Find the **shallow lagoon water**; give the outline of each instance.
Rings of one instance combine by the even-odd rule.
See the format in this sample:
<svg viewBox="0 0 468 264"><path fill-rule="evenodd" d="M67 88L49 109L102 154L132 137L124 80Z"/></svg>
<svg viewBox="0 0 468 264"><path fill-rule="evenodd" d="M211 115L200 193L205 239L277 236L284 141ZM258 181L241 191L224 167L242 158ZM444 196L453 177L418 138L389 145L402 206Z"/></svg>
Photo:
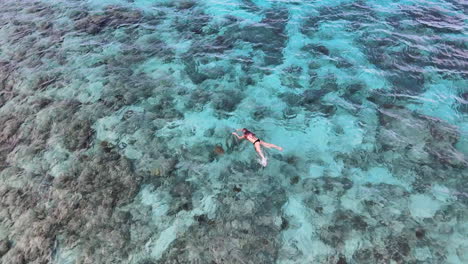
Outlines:
<svg viewBox="0 0 468 264"><path fill-rule="evenodd" d="M392 263L468 263L468 165L467 5L462 1L184 1L119 0L101 1L8 1L0 1L0 254L2 263ZM282 146L284 151L266 150L269 166L262 168L250 143L237 141L230 133L241 126L251 129L263 140Z"/></svg>

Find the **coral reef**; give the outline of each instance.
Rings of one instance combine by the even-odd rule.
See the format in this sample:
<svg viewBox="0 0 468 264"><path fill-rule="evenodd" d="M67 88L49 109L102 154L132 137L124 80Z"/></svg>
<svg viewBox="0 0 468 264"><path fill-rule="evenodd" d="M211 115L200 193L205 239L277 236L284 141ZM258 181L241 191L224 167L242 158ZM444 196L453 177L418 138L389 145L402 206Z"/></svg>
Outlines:
<svg viewBox="0 0 468 264"><path fill-rule="evenodd" d="M69 172L54 179L46 192L42 191L38 186L33 186L28 190L5 186L2 190L2 214L5 224L14 223L15 230L12 234L13 246L2 258L9 263L45 263L51 260L57 243L65 247L74 245L77 241L89 241L80 245L83 252L82 259L104 259L112 255L112 259L125 257L125 248L129 248L129 244L125 242L129 228L126 224L127 220L121 220L123 216L113 214L114 207L128 203L138 190L139 183L141 179L133 174L130 162L117 154L107 153L93 158L83 154L72 164ZM112 241L111 244L100 245L94 242L99 240Z"/></svg>
<svg viewBox="0 0 468 264"><path fill-rule="evenodd" d="M237 26L230 27L225 34L226 35L251 43L258 49L262 50L265 54L264 61L265 65L274 65L281 64L283 57L281 52L286 43L287 37L285 33L285 28L289 15L287 9L277 8L279 9L264 10L264 18L257 24L249 25L240 28Z"/></svg>
<svg viewBox="0 0 468 264"><path fill-rule="evenodd" d="M111 28L116 28L122 25L131 24L135 24L139 22L142 18L142 14L136 10L132 10L117 6L108 6L104 9L102 14L89 14L87 13L73 14L73 19L76 20L75 25L75 29L91 34L98 34L107 27Z"/></svg>
<svg viewBox="0 0 468 264"><path fill-rule="evenodd" d="M243 98L242 94L240 92L231 90L224 90L217 93L215 98L213 100L213 105L214 109L227 112L231 112L234 111Z"/></svg>
<svg viewBox="0 0 468 264"><path fill-rule="evenodd" d="M0 263L45 263L464 263L468 261L466 231L468 201L466 119L468 95L466 91L466 44L463 40L463 5L456 1L436 1L442 8L428 7L414 1L390 6L368 1L333 3L322 1L240 1L233 3L206 1L112 1L22 1L0 0ZM231 132L246 126L263 140L284 147L283 152L263 147L269 166L262 167L250 142L238 140Z"/></svg>

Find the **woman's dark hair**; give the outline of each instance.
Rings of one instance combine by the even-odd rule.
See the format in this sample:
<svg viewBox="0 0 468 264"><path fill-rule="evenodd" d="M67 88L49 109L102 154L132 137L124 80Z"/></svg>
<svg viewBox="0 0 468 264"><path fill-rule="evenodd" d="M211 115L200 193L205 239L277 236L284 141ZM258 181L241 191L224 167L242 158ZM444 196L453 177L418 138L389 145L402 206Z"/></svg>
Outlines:
<svg viewBox="0 0 468 264"><path fill-rule="evenodd" d="M254 136L255 136L255 134L248 130L249 129L243 128L242 131L245 135L250 134Z"/></svg>

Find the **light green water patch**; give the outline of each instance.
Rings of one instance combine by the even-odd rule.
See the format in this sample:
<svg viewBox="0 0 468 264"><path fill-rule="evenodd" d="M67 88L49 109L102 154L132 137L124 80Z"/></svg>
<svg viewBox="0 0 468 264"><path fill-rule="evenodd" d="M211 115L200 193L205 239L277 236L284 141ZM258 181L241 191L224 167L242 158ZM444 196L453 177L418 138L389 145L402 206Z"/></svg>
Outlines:
<svg viewBox="0 0 468 264"><path fill-rule="evenodd" d="M87 84L89 85L84 85L84 89L81 90L84 90L77 97L78 100L83 103L94 103L98 101L101 97L102 91L104 87L103 83L99 81L94 82Z"/></svg>
<svg viewBox="0 0 468 264"><path fill-rule="evenodd" d="M322 155L324 156L323 159L326 162L328 166L326 172L326 176L331 177L342 177L343 175L343 171L345 167L345 165L343 161L341 159L337 160L336 160L334 156L330 155L332 154L330 153L327 155Z"/></svg>
<svg viewBox="0 0 468 264"><path fill-rule="evenodd" d="M271 0L251 0L254 4L264 10L265 9L271 8L273 4L274 4L279 1Z"/></svg>
<svg viewBox="0 0 468 264"><path fill-rule="evenodd" d="M270 129L269 136L272 141L279 145L284 146L285 152L290 151L299 155L305 155L305 158L315 160L321 160L327 163L332 163L329 168L335 170L339 170L340 166L335 166L333 150L330 148L330 144L333 140L333 124L327 118L321 117L313 117L309 122L308 126L301 131L293 131L282 128Z"/></svg>
<svg viewBox="0 0 468 264"><path fill-rule="evenodd" d="M164 31L160 34L162 39L164 39L164 42L174 50L176 56L180 56L185 53L188 52L192 44L192 40L188 39L185 39L177 35L175 32L171 31L165 32Z"/></svg>
<svg viewBox="0 0 468 264"><path fill-rule="evenodd" d="M313 261L318 257L322 255L326 255L332 252L332 249L315 237L316 229L312 221L311 209L306 207L303 203L301 197L297 195L290 195L286 204L281 208L290 221L290 227L286 230L282 232L282 239L283 243L278 263L307 263ZM290 254L300 254L300 262L287 256Z"/></svg>
<svg viewBox="0 0 468 264"><path fill-rule="evenodd" d="M361 185L354 184L352 188L347 191L341 198L341 206L345 209L350 210L356 213L360 214L365 211L363 210L365 209L361 201L368 196L368 195L373 190L366 187L362 187Z"/></svg>
<svg viewBox="0 0 468 264"><path fill-rule="evenodd" d="M283 65L300 65L307 66L310 61L310 56L305 53L301 50L302 47L312 42L305 36L296 31L296 29L292 29L289 34L287 45L283 50L284 58Z"/></svg>
<svg viewBox="0 0 468 264"><path fill-rule="evenodd" d="M107 44L102 47L102 50L101 55L105 57L109 57L110 58L115 56L121 53L122 51L122 44L121 44L117 42L112 42L108 44Z"/></svg>
<svg viewBox="0 0 468 264"><path fill-rule="evenodd" d="M217 200L215 194L205 194L201 192L198 192L194 195L193 202L195 206L194 213L200 215L204 213L205 213L209 219L215 219L218 206ZM220 185L219 187L220 189L224 186ZM212 187L216 187L216 184L215 186Z"/></svg>
<svg viewBox="0 0 468 264"><path fill-rule="evenodd" d="M311 42L309 38L301 33L301 20L305 14L303 10L299 9L290 13L290 18L288 23L286 26L286 30L288 37L287 45L283 50L283 54L284 58L282 66L279 67L283 69L293 66L295 67L299 66L302 70L301 76L298 80L299 84L303 87L308 87L309 77L305 74L307 73L308 65L310 62L310 54L307 53L301 50L303 47Z"/></svg>
<svg viewBox="0 0 468 264"><path fill-rule="evenodd" d="M72 249L67 248L63 248L59 246L55 254L54 258L52 262L54 264L75 264L79 258L80 256L80 248L76 247Z"/></svg>
<svg viewBox="0 0 468 264"><path fill-rule="evenodd" d="M175 1L167 0L133 0L131 1L127 1L132 3L132 5L138 8L140 8L144 10L152 10L154 7L163 6L173 3ZM111 0L106 0L109 1L113 1ZM114 0L116 1L118 0Z"/></svg>
<svg viewBox="0 0 468 264"><path fill-rule="evenodd" d="M453 125L458 125L459 121L461 121L463 117L456 111L455 106L457 102L457 91L456 87L462 87L460 83L453 82L448 80L436 80L438 82L427 85L427 90L418 97L417 104L410 104L406 107L414 111L422 114L439 118Z"/></svg>
<svg viewBox="0 0 468 264"><path fill-rule="evenodd" d="M99 140L103 141L114 142L114 143L118 140L119 136L114 130L119 123L120 118L115 116L110 116L99 119L93 126L93 130L94 128L96 132L96 138Z"/></svg>
<svg viewBox="0 0 468 264"><path fill-rule="evenodd" d="M288 22L285 28L288 35L288 44L284 50L285 58L285 63L291 57L286 55L288 54L293 55L299 51L304 45L309 43L310 39L301 33L302 22L305 16L309 15L310 10L304 9L290 9Z"/></svg>
<svg viewBox="0 0 468 264"><path fill-rule="evenodd" d="M86 3L86 5L92 8L92 10L98 10L110 5L126 6L130 5L129 2L130 1L122 0L87 0ZM156 1L152 0L135 0L135 2L142 2L153 3Z"/></svg>
<svg viewBox="0 0 468 264"><path fill-rule="evenodd" d="M427 195L421 194L412 194L409 200L409 206L410 212L413 217L417 219L430 218L432 218L442 205L443 204L439 201Z"/></svg>
<svg viewBox="0 0 468 264"><path fill-rule="evenodd" d="M148 206L152 206L153 219L153 223L157 226L160 231L148 241L145 247L149 254L155 259L159 259L172 242L178 237L176 236L183 234L193 222L193 216L189 213L185 211L179 212L175 219L167 215L169 208L170 199L171 199L170 195L165 191L154 190L152 186L147 186L142 189L139 195L142 204Z"/></svg>
<svg viewBox="0 0 468 264"><path fill-rule="evenodd" d="M352 179L355 184L363 185L367 183L375 184L379 184L383 183L392 185L396 185L400 186L409 191L411 191L410 186L411 182L406 182L401 179L395 178L391 172L387 168L383 167L372 167L368 171L364 171L358 168L354 168L350 170L350 179Z"/></svg>
<svg viewBox="0 0 468 264"><path fill-rule="evenodd" d="M96 139L99 141L106 141L114 144L118 144L121 135L117 132L117 128L121 122L123 115L128 111L132 111L138 113L144 113L144 108L137 106L127 106L116 112L113 115L104 117L99 119L93 124L93 128L96 132Z"/></svg>
<svg viewBox="0 0 468 264"><path fill-rule="evenodd" d="M375 109L372 108L375 107L367 102L363 104L363 108L356 114L359 120L356 124L365 131L364 132L363 142L361 148L366 150L372 153L375 149L376 145L376 141L377 131L379 124L379 120L377 112Z"/></svg>
<svg viewBox="0 0 468 264"><path fill-rule="evenodd" d="M329 144L331 140L332 130L333 124L327 118L321 117L315 117L310 121L308 129L304 132L307 134L306 141L298 141L299 144L309 146L313 149L319 152L325 152L329 150Z"/></svg>
<svg viewBox="0 0 468 264"><path fill-rule="evenodd" d="M178 217L174 221L171 226L170 226L161 232L157 239L149 244L150 250L150 255L157 260L157 259L161 258L163 254L167 249L172 242L176 239L178 235L185 233L192 224L193 224L194 220L192 215L186 212L182 212L177 215Z"/></svg>
<svg viewBox="0 0 468 264"><path fill-rule="evenodd" d="M261 80L261 82L256 86L260 86L267 87L272 91L285 91L285 88L282 86L279 74L269 74L271 75L264 76Z"/></svg>
<svg viewBox="0 0 468 264"><path fill-rule="evenodd" d="M452 235L449 243L450 243L451 247L448 248L448 250L447 263L452 264L467 263L468 261L468 254L465 252L468 252L468 242L463 239L467 236L463 234L457 234L456 236Z"/></svg>
<svg viewBox="0 0 468 264"><path fill-rule="evenodd" d="M256 51L253 47L253 44L246 42L239 41L239 42L234 43L235 47L233 50L229 51L225 54L225 58L229 58L231 60L238 62L242 62L242 57L244 57L255 60L257 56L252 56L253 53L254 55ZM257 61L256 60L255 65L259 65L261 61Z"/></svg>
<svg viewBox="0 0 468 264"><path fill-rule="evenodd" d="M96 102L100 98L103 87L101 82L97 81L93 84L90 83L80 78L81 79L72 79L69 84L63 87L50 87L42 93L46 96L54 98L61 100L65 100L69 98L77 98L81 103Z"/></svg>
<svg viewBox="0 0 468 264"><path fill-rule="evenodd" d="M335 139L333 142L333 148L338 152L345 153L349 153L353 151L357 148L361 148L364 136L364 130L358 127L357 123L358 119L352 115L346 114L339 115L335 115L331 121L337 126L339 130L339 134L336 134Z"/></svg>
<svg viewBox="0 0 468 264"><path fill-rule="evenodd" d="M431 191L436 200L437 200L443 203L453 202L456 198L454 195L454 194L450 189L443 185L437 184L433 184L431 188Z"/></svg>
<svg viewBox="0 0 468 264"><path fill-rule="evenodd" d="M362 215L367 215L368 211L364 202L362 201L367 200L371 200L375 201L381 205L379 206L385 206L385 211L389 219L393 219L397 218L401 216L405 213L406 207L404 205L407 201L405 197L395 197L389 198L375 186L366 186L361 183L357 182L353 182L353 185L351 189L347 190L345 194L340 198L340 204L343 209L350 210L357 214ZM400 229L404 227L400 226L397 228Z"/></svg>
<svg viewBox="0 0 468 264"><path fill-rule="evenodd" d="M147 206L151 206L152 210L152 215L155 221L161 216L165 216L169 210L169 205L171 198L168 192L160 191L154 189L154 187L147 185L142 188L139 194L140 199L142 204Z"/></svg>
<svg viewBox="0 0 468 264"><path fill-rule="evenodd" d="M242 127L243 124L237 123L235 118L228 118L220 120L214 117L214 111L210 108L206 108L200 112L188 112L184 114L184 120L172 122L168 123L157 135L167 135L172 133L174 129L186 132L185 135L184 140L179 142L190 146L198 142L198 138L203 137L203 135L208 129L215 128L215 130L219 130L219 132L214 134L225 133L229 132L229 129Z"/></svg>
<svg viewBox="0 0 468 264"><path fill-rule="evenodd" d="M323 208L322 212L328 219L332 217L334 213L338 210L338 205L336 197L323 193L316 197L318 201L318 202L322 207ZM317 225L322 226L323 226L329 223L326 219L322 219L322 221ZM314 221L315 225L316 221Z"/></svg>
<svg viewBox="0 0 468 264"><path fill-rule="evenodd" d="M455 146L456 146L457 150L461 151L465 156L468 156L468 122L465 121L459 124L459 128L461 133L461 137Z"/></svg>
<svg viewBox="0 0 468 264"><path fill-rule="evenodd" d="M389 82L385 79L383 71L379 70L374 67L370 66L370 67L361 67L357 76L357 79L362 80L370 90L374 90L378 89L385 90L389 90L390 86Z"/></svg>
<svg viewBox="0 0 468 264"><path fill-rule="evenodd" d="M236 0L219 1L217 0L207 0L203 1L204 5L204 11L211 16L214 21L218 21L223 20L225 16L234 16L238 18L243 19L250 22L260 22L263 17L264 16L252 13L240 8L243 4Z"/></svg>
<svg viewBox="0 0 468 264"><path fill-rule="evenodd" d="M343 72L342 70L337 68L333 63L332 65L332 61L326 58L324 59L318 59L317 61L322 64L321 67L315 70L315 73L317 73L317 78L319 79L318 83L323 83L327 78L331 77L335 77L337 81L340 79L340 83L343 83L346 78L347 74L340 74Z"/></svg>
<svg viewBox="0 0 468 264"><path fill-rule="evenodd" d="M67 171L70 167L73 162L69 160L70 152L63 148L58 144L49 142L50 148L44 153L43 158L47 165L48 163L50 168L48 172L51 176L56 177L60 176L62 174Z"/></svg>
<svg viewBox="0 0 468 264"><path fill-rule="evenodd" d="M2 182L2 186L4 187L21 188L25 186L25 182L23 178L21 177L21 173L19 172L15 169L10 167L5 169L0 172L0 181ZM0 223L0 240L3 239L4 234L5 236L6 228L5 230Z"/></svg>
<svg viewBox="0 0 468 264"><path fill-rule="evenodd" d="M338 82L342 84L349 83L349 79L359 80L365 83L369 89L382 89L388 85L387 81L383 75L373 64L369 63L366 56L357 45L355 42L356 35L351 34L347 29L349 21L337 20L339 21L328 22L320 24L319 31L316 35L318 36L310 39L314 42L326 46L330 51L330 56L333 60L334 57L341 57L354 65L358 65L358 68L357 72L349 72L339 69L334 65L328 65L321 62L321 67L318 71L321 76L325 76L330 72L334 73Z"/></svg>
<svg viewBox="0 0 468 264"><path fill-rule="evenodd" d="M137 66L136 65L135 74L144 73L156 80L162 81L165 80L169 81L169 77L180 80L186 80L184 83L191 87L191 82L187 80L186 73L184 71L184 66L179 63L171 63L165 62L161 60L156 57L153 57L148 59L144 62ZM157 85L159 81L155 81L155 85Z"/></svg>
<svg viewBox="0 0 468 264"><path fill-rule="evenodd" d="M438 11L440 12L444 11L445 12L452 10L456 10L455 6L449 1L425 1L420 3L416 1L408 0L382 0L375 1L377 0L373 0L371 1L367 1L367 4L372 7L374 7L378 9L382 9L387 10L388 13L393 12L394 12L399 9L402 5L406 5L413 6L418 4L422 4L426 6L436 6L438 7Z"/></svg>
<svg viewBox="0 0 468 264"><path fill-rule="evenodd" d="M355 2L352 0L332 0L328 1L316 1L313 3L313 7L316 8L334 7L336 7L336 6L348 3L350 3Z"/></svg>
<svg viewBox="0 0 468 264"><path fill-rule="evenodd" d="M362 65L364 64L369 65L365 55L354 43L356 35L355 34L351 34L347 28L349 25L349 21L338 20L336 21L328 22L320 24L319 28L318 37L313 39L325 44L328 47L332 55L339 55L343 57L357 65Z"/></svg>
<svg viewBox="0 0 468 264"><path fill-rule="evenodd" d="M364 246L365 241L362 240L364 240L361 233L356 231L357 230L351 230L351 233L349 234L349 238L344 241L344 245L343 250L344 250L344 254L347 258L348 259L352 259L353 256L358 249Z"/></svg>
<svg viewBox="0 0 468 264"><path fill-rule="evenodd" d="M319 178L323 176L324 175L325 167L317 164L311 164L309 168L308 178Z"/></svg>
<svg viewBox="0 0 468 264"><path fill-rule="evenodd" d="M283 108L287 106L283 101L274 94L274 88L263 85L256 85L248 88L244 93L248 95L238 106L234 115L238 118L242 118L246 120L242 122L247 122L251 123L256 121L251 120L251 115L254 111L260 107L267 107L270 112L271 112L275 122L278 122L282 116L281 112ZM263 119L258 123L270 122Z"/></svg>
<svg viewBox="0 0 468 264"><path fill-rule="evenodd" d="M310 153L310 155L318 157L322 160L330 162L334 162L333 158L334 153L349 153L361 148L367 148L367 145L362 145L364 134L364 130L359 127L357 118L348 114L335 115L332 120L322 117L315 117L307 121L299 115L293 120L289 121L288 126L300 128L296 130L291 130L280 127L271 127L268 134L272 141L285 146L285 150L300 150L304 153ZM299 125L303 122L309 122L307 127ZM337 129L340 133L335 133Z"/></svg>
<svg viewBox="0 0 468 264"><path fill-rule="evenodd" d="M149 255L156 260L160 259L164 253L177 238L183 235L194 222L194 216L205 214L210 219L214 219L217 206L213 194L200 192L196 192L193 196L193 202L194 208L189 211L181 211L174 216L168 215L170 207L170 203L172 198L169 193L161 188L155 188L150 185L144 185L133 204L126 206L129 208L137 208L141 206L150 206L152 213L152 222L151 224L154 228L154 233L145 245L141 252L137 252L129 256L129 260L135 261Z"/></svg>

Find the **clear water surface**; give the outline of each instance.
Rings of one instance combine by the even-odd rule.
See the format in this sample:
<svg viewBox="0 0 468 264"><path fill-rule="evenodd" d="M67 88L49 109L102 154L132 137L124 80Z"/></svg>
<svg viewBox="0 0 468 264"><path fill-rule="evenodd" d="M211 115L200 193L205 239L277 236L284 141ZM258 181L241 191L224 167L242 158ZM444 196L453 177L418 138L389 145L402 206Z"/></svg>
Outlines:
<svg viewBox="0 0 468 264"><path fill-rule="evenodd" d="M134 263L138 264L163 263L468 263L468 168L468 85L467 3L461 0L295 1L232 0L176 1L151 0L25 1L0 0L0 254L2 263ZM245 126L265 141L282 146L285 150L265 149L269 165L263 169L250 142L238 142L230 133Z"/></svg>

